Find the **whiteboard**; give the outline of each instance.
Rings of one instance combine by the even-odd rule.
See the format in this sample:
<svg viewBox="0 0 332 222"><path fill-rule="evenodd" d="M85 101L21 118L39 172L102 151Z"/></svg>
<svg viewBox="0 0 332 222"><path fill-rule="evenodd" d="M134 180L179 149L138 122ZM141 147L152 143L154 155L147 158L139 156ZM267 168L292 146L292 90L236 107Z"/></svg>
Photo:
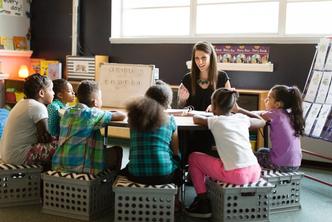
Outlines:
<svg viewBox="0 0 332 222"><path fill-rule="evenodd" d="M98 82L101 89L103 106L106 106L118 108L125 108L127 102L134 98L139 96L143 96L148 88L153 84L154 78L155 66L153 65L129 64L111 63L105 63L101 64L99 76L96 80Z"/></svg>

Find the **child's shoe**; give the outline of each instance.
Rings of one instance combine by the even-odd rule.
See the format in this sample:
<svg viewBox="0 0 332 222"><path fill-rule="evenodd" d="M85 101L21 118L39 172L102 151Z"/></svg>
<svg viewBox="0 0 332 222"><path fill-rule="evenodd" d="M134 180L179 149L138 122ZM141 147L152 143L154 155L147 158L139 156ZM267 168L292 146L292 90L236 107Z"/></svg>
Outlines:
<svg viewBox="0 0 332 222"><path fill-rule="evenodd" d="M203 218L210 218L212 215L210 201L209 199L204 197L205 198L199 197L197 196L194 200L190 207L185 209L185 213L190 216L192 217Z"/></svg>

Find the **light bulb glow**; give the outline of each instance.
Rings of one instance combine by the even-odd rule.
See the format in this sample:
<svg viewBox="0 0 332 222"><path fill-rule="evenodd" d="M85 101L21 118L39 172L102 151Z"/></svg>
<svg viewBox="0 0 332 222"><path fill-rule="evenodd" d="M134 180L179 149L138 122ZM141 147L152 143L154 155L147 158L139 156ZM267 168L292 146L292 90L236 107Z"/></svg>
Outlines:
<svg viewBox="0 0 332 222"><path fill-rule="evenodd" d="M29 71L27 66L25 65L21 65L19 70L18 75L20 78L25 78L29 76Z"/></svg>

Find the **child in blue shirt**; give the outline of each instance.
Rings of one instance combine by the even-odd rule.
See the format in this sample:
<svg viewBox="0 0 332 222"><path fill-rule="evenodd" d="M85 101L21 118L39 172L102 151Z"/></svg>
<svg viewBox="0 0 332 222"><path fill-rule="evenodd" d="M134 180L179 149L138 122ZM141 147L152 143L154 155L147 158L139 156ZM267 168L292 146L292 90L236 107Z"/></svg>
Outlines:
<svg viewBox="0 0 332 222"><path fill-rule="evenodd" d="M178 162L174 159L178 158L178 144L176 126L175 120L173 116L168 116L164 110L168 108L172 100L172 90L168 85L161 81L157 81L155 85L150 87L147 91L144 97L131 102L127 105L128 117L128 121L130 129L130 147L129 162L124 173L132 181L145 184L157 184L178 183Z"/></svg>
<svg viewBox="0 0 332 222"><path fill-rule="evenodd" d="M66 108L67 103L73 102L75 99L75 94L72 86L67 80L63 79L57 79L53 81L53 90L55 94L54 97L53 102L47 106L48 114L49 114L48 123L48 129L50 134L55 137L59 137L60 127L60 119L59 110L62 109Z"/></svg>

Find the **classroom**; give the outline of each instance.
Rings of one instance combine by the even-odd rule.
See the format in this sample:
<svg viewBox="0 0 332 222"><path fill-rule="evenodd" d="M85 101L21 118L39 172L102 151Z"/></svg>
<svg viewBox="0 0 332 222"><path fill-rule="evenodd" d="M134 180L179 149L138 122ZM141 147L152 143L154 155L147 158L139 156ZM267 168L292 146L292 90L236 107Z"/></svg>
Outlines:
<svg viewBox="0 0 332 222"><path fill-rule="evenodd" d="M332 21L332 0L93 0L0 0L0 134L0 222L41 221L97 221L186 221L190 222L209 221L286 221L327 221L332 215L332 27L328 21ZM163 170L171 170L172 180L164 175L137 181L143 164L154 168L148 160L134 159L135 150L144 147L137 140L149 146L149 141L143 138L143 132L158 126L170 150L162 159ZM289 151L282 158L293 163L279 165L273 162L274 146L296 146L297 158L290 160L295 151ZM29 137L29 153L4 151L4 147L13 147L24 140L20 135ZM103 123L90 121L86 114L79 117L74 126L68 111L77 109L98 117ZM97 158L95 163L89 159L76 174L77 155L86 154L86 146L93 152L89 158ZM224 173L236 171L254 175L254 171L260 174L241 182ZM65 160L63 152L74 143L80 147ZM56 108L57 128L51 127L50 107ZM151 126L134 126L145 118L151 119ZM30 121L26 129L16 127L24 124L23 115L29 115ZM37 101L35 110L23 105L23 101ZM44 155L49 155L48 163L32 161ZM58 84L66 84L65 91L54 92ZM157 157L145 150L141 155L151 159ZM284 119L272 121L279 110ZM227 145L238 149L225 155ZM162 110L169 122L154 113ZM235 125L225 121L237 115ZM9 154L15 156L15 161L5 161ZM91 101L83 99L89 89ZM279 97L282 89L288 96ZM73 168L65 171L64 163ZM211 164L211 169L202 167L207 163ZM111 171L103 171L107 163ZM222 96L232 98L226 103ZM69 137L75 129L79 134ZM102 149L94 149L103 142ZM68 145L69 138L76 138ZM235 133L226 134L226 129ZM90 131L93 138L87 136Z"/></svg>

